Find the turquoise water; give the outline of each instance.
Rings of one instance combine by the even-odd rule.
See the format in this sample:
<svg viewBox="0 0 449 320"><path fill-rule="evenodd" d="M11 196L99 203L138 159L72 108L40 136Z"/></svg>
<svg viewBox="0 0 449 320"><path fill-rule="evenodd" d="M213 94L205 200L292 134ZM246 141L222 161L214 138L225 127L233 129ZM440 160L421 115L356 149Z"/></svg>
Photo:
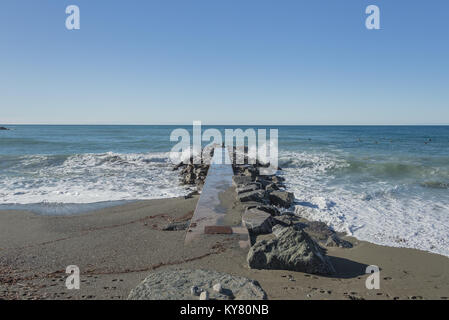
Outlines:
<svg viewBox="0 0 449 320"><path fill-rule="evenodd" d="M283 127L258 127L279 129L279 159L289 190L294 191L297 199L296 211L303 216L324 221L337 230L345 231L361 239L383 244L412 247L449 255L449 126L281 126ZM168 153L174 144L169 139L171 131L179 126L8 126L13 130L0 132L0 204L2 208L30 208L35 211L50 214L79 212L81 208L109 205L118 201L171 197L185 194L188 190L178 184L177 173L171 171Z"/></svg>

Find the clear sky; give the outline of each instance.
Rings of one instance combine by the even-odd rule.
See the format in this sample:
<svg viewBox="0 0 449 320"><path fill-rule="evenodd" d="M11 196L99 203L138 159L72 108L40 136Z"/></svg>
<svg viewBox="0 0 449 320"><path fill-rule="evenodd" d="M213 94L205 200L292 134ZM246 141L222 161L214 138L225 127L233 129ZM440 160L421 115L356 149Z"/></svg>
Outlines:
<svg viewBox="0 0 449 320"><path fill-rule="evenodd" d="M205 124L449 124L449 0L326 0L137 0L117 1L95 0L0 0L0 124L16 123L83 124L186 124L199 119ZM81 12L81 30L68 31L65 27L65 7L72 4L78 5ZM372 3L381 9L381 30L366 30L365 25L365 8Z"/></svg>

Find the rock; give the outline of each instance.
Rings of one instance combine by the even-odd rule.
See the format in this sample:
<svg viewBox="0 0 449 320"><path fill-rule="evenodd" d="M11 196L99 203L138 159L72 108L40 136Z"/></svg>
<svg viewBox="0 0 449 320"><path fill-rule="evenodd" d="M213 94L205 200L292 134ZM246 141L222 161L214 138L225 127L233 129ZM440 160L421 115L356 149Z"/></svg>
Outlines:
<svg viewBox="0 0 449 320"><path fill-rule="evenodd" d="M354 247L353 246L351 242L342 239L337 236L337 234L334 234L328 238L324 246L331 247L350 248Z"/></svg>
<svg viewBox="0 0 449 320"><path fill-rule="evenodd" d="M238 187L238 186L251 184L253 181L253 180L251 176L233 176L232 179L234 186Z"/></svg>
<svg viewBox="0 0 449 320"><path fill-rule="evenodd" d="M306 223L304 230L311 236L316 240L328 247L352 248L354 246L350 242L342 239L338 236L336 232L329 228L324 222L316 221L311 221Z"/></svg>
<svg viewBox="0 0 449 320"><path fill-rule="evenodd" d="M187 165L181 172L181 175L184 175L188 173L193 173L194 167L192 164Z"/></svg>
<svg viewBox="0 0 449 320"><path fill-rule="evenodd" d="M213 271L197 269L184 269L180 270L170 270L155 272L152 273L134 289L129 294L128 299L133 300L192 300L191 290L192 286L196 286L204 291L208 291L210 299L227 300L233 299L242 300L258 300L267 299L266 294L257 281L251 280L247 278L234 276L224 273ZM222 293L215 292L212 287L219 282L222 287Z"/></svg>
<svg viewBox="0 0 449 320"><path fill-rule="evenodd" d="M259 176L255 178L255 182L260 183L263 189L264 189L269 185L273 183L269 180L264 179L263 176Z"/></svg>
<svg viewBox="0 0 449 320"><path fill-rule="evenodd" d="M264 234L271 233L273 224L274 226L273 220L270 214L259 210L254 208L252 209L247 209L242 217L242 224L247 228L249 232L255 235L260 234Z"/></svg>
<svg viewBox="0 0 449 320"><path fill-rule="evenodd" d="M237 195L237 199L241 202L246 202L253 201L262 203L266 203L267 201L266 196L266 192L263 190L255 190L257 191L253 191L242 193Z"/></svg>
<svg viewBox="0 0 449 320"><path fill-rule="evenodd" d="M192 197L200 194L196 189L195 191L193 191L187 194L184 198L187 199L194 198Z"/></svg>
<svg viewBox="0 0 449 320"><path fill-rule="evenodd" d="M194 184L195 180L195 175L192 173L188 173L186 174L185 174L182 180L183 183L186 184Z"/></svg>
<svg viewBox="0 0 449 320"><path fill-rule="evenodd" d="M262 205L255 203L257 204L255 204L248 206L247 205L247 209L252 209L254 208L258 210L263 211L270 214L272 216L276 216L280 214L279 210L275 207L268 205Z"/></svg>
<svg viewBox="0 0 449 320"><path fill-rule="evenodd" d="M209 300L209 295L208 291L202 291L200 294L199 300Z"/></svg>
<svg viewBox="0 0 449 320"><path fill-rule="evenodd" d="M216 292L221 293L223 292L223 289L220 283L218 283L213 286L213 290Z"/></svg>
<svg viewBox="0 0 449 320"><path fill-rule="evenodd" d="M288 208L293 204L294 200L294 194L290 192L282 191L274 191L269 194L269 198L272 204L280 206L286 208Z"/></svg>
<svg viewBox="0 0 449 320"><path fill-rule="evenodd" d="M201 292L201 290L196 286L192 286L190 290L191 295L195 296L199 296Z"/></svg>
<svg viewBox="0 0 449 320"><path fill-rule="evenodd" d="M285 181L285 178L280 176L272 176L271 181L274 183L279 184Z"/></svg>
<svg viewBox="0 0 449 320"><path fill-rule="evenodd" d="M248 176L252 178L253 180L256 177L257 173L257 169L253 167L247 167L247 168L243 170L242 175L244 176Z"/></svg>
<svg viewBox="0 0 449 320"><path fill-rule="evenodd" d="M268 184L265 188L265 190L269 192L276 191L280 190L280 189L277 184L273 183Z"/></svg>
<svg viewBox="0 0 449 320"><path fill-rule="evenodd" d="M255 269L264 269L287 270L316 274L320 274L327 275L335 273L335 270L327 256L325 254L325 250L320 247L307 233L302 230L297 230L293 227L282 228L282 227L273 228L275 232L276 237L271 239L258 241L250 248L247 258L249 267Z"/></svg>
<svg viewBox="0 0 449 320"><path fill-rule="evenodd" d="M277 216L273 217L273 221L275 225L276 224L280 225L284 227L293 226L299 226L303 228L306 226L305 224L300 222L300 218L294 215L284 213L284 214Z"/></svg>
<svg viewBox="0 0 449 320"><path fill-rule="evenodd" d="M0 127L0 130L10 130L8 128L4 127Z"/></svg>
<svg viewBox="0 0 449 320"><path fill-rule="evenodd" d="M181 162L177 164L173 167L173 169L171 170L175 171L184 166L185 165Z"/></svg>
<svg viewBox="0 0 449 320"><path fill-rule="evenodd" d="M316 221L310 221L309 223L308 221L305 230L308 233L313 237L318 240L326 240L334 234L334 233L324 222Z"/></svg>
<svg viewBox="0 0 449 320"><path fill-rule="evenodd" d="M234 171L236 175L242 175L245 170L245 169L249 167L249 165L241 165L235 164L233 167Z"/></svg>
<svg viewBox="0 0 449 320"><path fill-rule="evenodd" d="M286 227L285 227L281 225L277 224L272 227L272 234L277 238L284 232Z"/></svg>
<svg viewBox="0 0 449 320"><path fill-rule="evenodd" d="M261 189L261 185L257 183L252 183L250 184L241 186L236 189L237 194L239 194L243 193L257 190Z"/></svg>
<svg viewBox="0 0 449 320"><path fill-rule="evenodd" d="M184 221L180 222L173 222L166 225L162 227L162 230L165 231L178 231L185 230L189 227L190 221Z"/></svg>

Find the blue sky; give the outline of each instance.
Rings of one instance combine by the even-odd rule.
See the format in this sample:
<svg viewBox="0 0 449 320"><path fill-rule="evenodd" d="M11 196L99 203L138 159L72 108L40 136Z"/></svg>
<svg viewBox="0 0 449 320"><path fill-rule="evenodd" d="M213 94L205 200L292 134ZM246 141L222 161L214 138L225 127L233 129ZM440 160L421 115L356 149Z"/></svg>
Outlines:
<svg viewBox="0 0 449 320"><path fill-rule="evenodd" d="M337 1L297 0L141 0L116 1L96 0L2 0L0 4L0 123L101 124L186 124L199 119L205 124L449 124L449 2L445 0L416 1L354 0ZM65 28L65 7L72 4L78 5L81 12L81 30L69 31ZM365 25L365 7L371 4L379 5L381 12L381 30L366 30Z"/></svg>

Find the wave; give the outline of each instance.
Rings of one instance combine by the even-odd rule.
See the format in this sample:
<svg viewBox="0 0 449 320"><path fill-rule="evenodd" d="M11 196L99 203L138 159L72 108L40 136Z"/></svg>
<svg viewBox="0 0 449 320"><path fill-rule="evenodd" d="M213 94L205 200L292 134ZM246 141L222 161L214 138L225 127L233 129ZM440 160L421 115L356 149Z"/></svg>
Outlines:
<svg viewBox="0 0 449 320"><path fill-rule="evenodd" d="M69 156L59 155L42 155L22 156L11 159L7 168L3 168L0 183L0 204L17 204L56 203L76 204L95 203L109 201L136 200L175 197L185 195L189 189L179 185L179 178L177 173L172 171L172 167L167 153L149 153L121 154L109 152L100 154L77 154Z"/></svg>
<svg viewBox="0 0 449 320"><path fill-rule="evenodd" d="M449 183L442 182L438 181L426 181L421 184L423 187L437 189L449 189Z"/></svg>
<svg viewBox="0 0 449 320"><path fill-rule="evenodd" d="M369 174L377 178L405 178L424 179L430 177L440 177L449 179L449 167L445 167L438 164L428 163L424 163L418 160L413 161L406 159L399 159L392 161L384 159L380 160L372 160L368 159L364 160L355 160L351 159L347 161L348 164L340 174ZM449 163L449 159L448 158L446 163Z"/></svg>

